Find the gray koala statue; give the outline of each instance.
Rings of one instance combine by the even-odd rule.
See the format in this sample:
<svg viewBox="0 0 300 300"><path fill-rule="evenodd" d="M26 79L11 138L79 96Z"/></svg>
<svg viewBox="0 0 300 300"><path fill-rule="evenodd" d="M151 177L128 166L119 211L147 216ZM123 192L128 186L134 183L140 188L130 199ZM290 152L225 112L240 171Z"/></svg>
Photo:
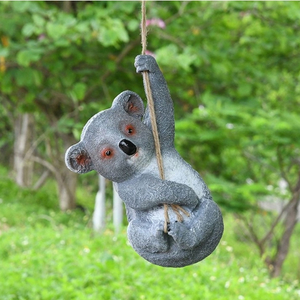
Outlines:
<svg viewBox="0 0 300 300"><path fill-rule="evenodd" d="M115 98L110 108L98 113L89 120L83 129L80 142L70 147L66 152L65 161L68 168L73 172L84 173L94 170L106 178L114 182L114 186L125 204L128 221L128 239L135 251L146 260L154 264L166 267L183 267L198 262L212 253L218 244L222 236L224 227L221 212L213 200L206 185L200 176L178 153L174 147L174 114L172 100L165 80L154 58L147 55L138 55L135 61L135 66L138 73L149 72L150 83L155 107L155 111L165 174L165 180L160 179L155 152L155 148L150 117L148 109L144 110L143 100L136 93L129 91L124 91ZM178 222L176 212L169 208L169 215L168 232L164 232L164 209L163 204L178 205L188 212L189 216L182 214L183 222Z"/></svg>

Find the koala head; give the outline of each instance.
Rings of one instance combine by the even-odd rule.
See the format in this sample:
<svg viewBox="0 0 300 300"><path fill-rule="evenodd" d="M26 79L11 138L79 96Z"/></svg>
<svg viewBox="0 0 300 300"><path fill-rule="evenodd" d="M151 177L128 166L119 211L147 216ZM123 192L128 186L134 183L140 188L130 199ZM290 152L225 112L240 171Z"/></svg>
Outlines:
<svg viewBox="0 0 300 300"><path fill-rule="evenodd" d="M80 142L70 147L67 151L65 157L65 161L67 166L71 171L79 173L85 173L94 170L106 178L115 182L122 182L143 169L150 161L155 153L155 149L152 131L141 121L144 113L144 106L142 100L137 94L130 91L125 91L118 95L113 102L111 108L100 112L92 117L85 126L82 132Z"/></svg>

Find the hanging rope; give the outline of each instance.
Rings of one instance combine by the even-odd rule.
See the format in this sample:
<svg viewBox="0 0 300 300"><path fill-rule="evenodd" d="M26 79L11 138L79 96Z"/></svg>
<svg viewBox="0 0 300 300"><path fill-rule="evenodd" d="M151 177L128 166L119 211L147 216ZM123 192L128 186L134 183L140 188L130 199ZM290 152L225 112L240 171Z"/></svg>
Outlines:
<svg viewBox="0 0 300 300"><path fill-rule="evenodd" d="M147 99L149 110L152 128L154 138L156 154L157 161L159 172L160 178L165 181L165 176L164 171L161 151L157 125L153 99L151 89L149 77L149 73L146 71L142 72L145 91ZM146 54L147 44L147 38L146 15L146 0L142 0L142 5L141 7L142 11L141 30L141 34L142 54ZM179 210L188 216L190 214L178 205L170 205L176 214L179 222L183 222L183 218L179 211ZM165 219L164 228L164 232L167 233L167 226L170 221L168 211L168 204L164 204L164 215Z"/></svg>

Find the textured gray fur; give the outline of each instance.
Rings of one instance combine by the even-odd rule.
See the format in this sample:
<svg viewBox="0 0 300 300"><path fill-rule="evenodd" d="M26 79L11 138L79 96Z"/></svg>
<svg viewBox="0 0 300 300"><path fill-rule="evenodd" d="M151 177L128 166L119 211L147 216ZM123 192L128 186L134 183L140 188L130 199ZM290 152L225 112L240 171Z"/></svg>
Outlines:
<svg viewBox="0 0 300 300"><path fill-rule="evenodd" d="M79 173L83 173L94 170L112 181L125 205L129 223L128 228L128 238L132 246L138 254L150 262L165 267L181 267L195 263L203 259L212 253L218 244L223 234L223 220L219 209L213 200L207 187L201 177L188 163L183 160L174 147L174 116L172 100L165 80L154 58L147 55L138 55L135 61L136 72L148 71L155 108L166 180L160 180L157 164L151 124L148 109L144 114L144 107L141 98L136 94L130 91L126 91L117 96L113 102L112 107L97 114L88 121L83 130L80 142L70 147L66 153L66 164L70 170ZM189 217L183 215L184 220L181 224L169 206L170 222L168 226L168 233L164 233L164 212L163 203L170 204L177 204L190 213Z"/></svg>

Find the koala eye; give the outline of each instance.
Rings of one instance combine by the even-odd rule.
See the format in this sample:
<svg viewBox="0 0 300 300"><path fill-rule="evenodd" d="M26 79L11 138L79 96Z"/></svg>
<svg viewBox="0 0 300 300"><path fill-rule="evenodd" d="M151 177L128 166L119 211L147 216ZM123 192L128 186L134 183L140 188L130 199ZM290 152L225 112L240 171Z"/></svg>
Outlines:
<svg viewBox="0 0 300 300"><path fill-rule="evenodd" d="M106 148L102 150L101 153L101 157L104 158L112 158L113 156L113 150L109 148Z"/></svg>
<svg viewBox="0 0 300 300"><path fill-rule="evenodd" d="M130 135L135 134L135 130L134 126L130 125L127 125L125 128L125 132Z"/></svg>

